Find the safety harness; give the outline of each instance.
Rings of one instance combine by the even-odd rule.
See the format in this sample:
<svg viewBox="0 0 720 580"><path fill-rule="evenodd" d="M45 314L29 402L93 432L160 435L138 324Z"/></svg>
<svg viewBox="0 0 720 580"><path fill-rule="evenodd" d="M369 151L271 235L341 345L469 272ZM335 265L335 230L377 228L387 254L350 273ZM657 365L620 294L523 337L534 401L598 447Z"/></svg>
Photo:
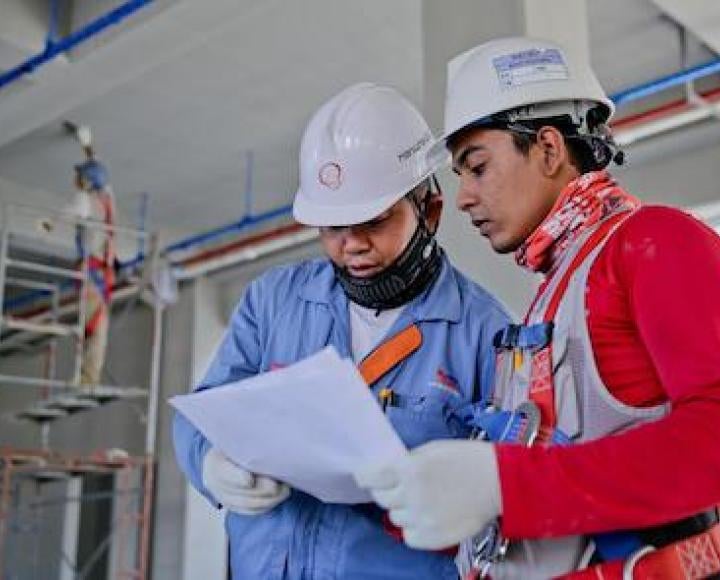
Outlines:
<svg viewBox="0 0 720 580"><path fill-rule="evenodd" d="M106 309L110 302L115 281L114 262L115 256L114 231L111 229L114 223L114 216L112 199L110 194L98 191L96 199L100 202L103 216L103 223L107 228L104 233L105 237L102 257L87 254L81 228L76 232L76 245L79 258L81 262L87 259L88 274L91 282L103 300L105 306L95 309L85 324L84 332L86 339L94 334L102 318L106 313Z"/></svg>
<svg viewBox="0 0 720 580"><path fill-rule="evenodd" d="M526 353L531 353L528 399L512 411L496 409L491 403L493 394L488 387L481 398L488 406L466 406L461 417L477 430L477 436L493 442L510 442L528 445L571 444L570 438L558 428L553 370L553 340L554 320L573 275L593 251L628 214L624 211L603 221L585 241L562 275L549 299L541 323L527 325L529 315L549 287L550 278L545 280L528 311L525 325L511 325L495 334L494 345L496 352L512 351L513 368L519 368ZM561 576L558 580L578 580L624 578L683 580L705 578L720 573L720 527L713 509L712 520L703 530L669 542L656 550L641 532L618 532L599 534L592 538L596 556L602 563ZM499 522L493 522L474 540L471 558L472 567L465 580L489 577L491 566L505 557L509 542L501 536ZM672 529L673 524L658 529ZM495 380L485 384L493 385Z"/></svg>
<svg viewBox="0 0 720 580"><path fill-rule="evenodd" d="M621 578L625 580L640 579L685 580L696 580L719 577L720 573L720 524L716 523L707 530L658 548L648 545L644 546L625 558L602 563L562 576L557 580L589 580Z"/></svg>

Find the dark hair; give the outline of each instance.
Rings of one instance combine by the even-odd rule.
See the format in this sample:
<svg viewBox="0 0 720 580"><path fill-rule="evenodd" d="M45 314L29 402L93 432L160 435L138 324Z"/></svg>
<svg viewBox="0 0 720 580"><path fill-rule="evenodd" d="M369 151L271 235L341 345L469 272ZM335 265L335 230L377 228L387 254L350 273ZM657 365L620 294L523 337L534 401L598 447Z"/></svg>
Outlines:
<svg viewBox="0 0 720 580"><path fill-rule="evenodd" d="M552 122L555 120L548 120L548 122L537 122L532 124L536 125L532 128L535 132L545 126L550 126L556 129L562 134L568 153L570 163L582 174L594 171L600 168L593 155L589 145L585 140L574 135L574 128L568 127L566 123L560 122ZM523 156L528 156L531 145L536 143L537 139L536 134L513 131L512 129L508 129L511 135L514 146Z"/></svg>
<svg viewBox="0 0 720 580"><path fill-rule="evenodd" d="M562 133L569 157L570 163L582 174L602 168L595 159L589 144L581 137L577 136L577 132L571 121L566 117L553 117L548 119L528 120L518 124L528 129L528 132L515 131L503 122L474 125L469 125L449 137L447 143L448 149L452 150L457 144L460 139L470 131L480 128L503 130L510 133L515 147L523 156L528 156L530 148L536 141L536 132L547 125L555 128Z"/></svg>

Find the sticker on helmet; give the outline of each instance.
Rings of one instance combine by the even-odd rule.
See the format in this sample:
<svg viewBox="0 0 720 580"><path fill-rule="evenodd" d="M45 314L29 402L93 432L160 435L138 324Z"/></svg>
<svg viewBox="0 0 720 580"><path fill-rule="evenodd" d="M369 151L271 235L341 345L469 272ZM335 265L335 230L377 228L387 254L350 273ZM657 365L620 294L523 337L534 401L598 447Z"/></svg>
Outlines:
<svg viewBox="0 0 720 580"><path fill-rule="evenodd" d="M499 80L500 86L503 90L515 88L530 83L560 80L567 80L569 76L567 64L561 51L553 48L545 49L531 49L504 55L494 58L492 62Z"/></svg>
<svg viewBox="0 0 720 580"><path fill-rule="evenodd" d="M430 141L432 136L430 132L426 132L428 133L423 134L419 140L415 143L405 150L398 154L398 161L401 163L408 161L411 157L417 153Z"/></svg>
<svg viewBox="0 0 720 580"><path fill-rule="evenodd" d="M342 170L340 165L335 162L327 162L320 167L318 174L318 179L321 184L331 189L335 190L339 188L342 182Z"/></svg>

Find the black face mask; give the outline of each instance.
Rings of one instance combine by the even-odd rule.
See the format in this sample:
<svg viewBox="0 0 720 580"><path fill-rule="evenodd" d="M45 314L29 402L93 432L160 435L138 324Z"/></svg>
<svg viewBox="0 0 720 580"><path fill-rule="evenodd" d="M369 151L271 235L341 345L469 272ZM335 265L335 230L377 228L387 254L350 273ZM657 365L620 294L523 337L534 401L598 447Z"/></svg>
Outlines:
<svg viewBox="0 0 720 580"><path fill-rule="evenodd" d="M364 307L380 310L390 309L406 304L432 285L440 273L443 252L434 237L434 233L429 231L423 216L425 208L420 206L417 211L420 215L418 225L406 247L394 262L382 271L370 277L356 277L349 274L347 269L334 265L335 273L348 298L352 301Z"/></svg>

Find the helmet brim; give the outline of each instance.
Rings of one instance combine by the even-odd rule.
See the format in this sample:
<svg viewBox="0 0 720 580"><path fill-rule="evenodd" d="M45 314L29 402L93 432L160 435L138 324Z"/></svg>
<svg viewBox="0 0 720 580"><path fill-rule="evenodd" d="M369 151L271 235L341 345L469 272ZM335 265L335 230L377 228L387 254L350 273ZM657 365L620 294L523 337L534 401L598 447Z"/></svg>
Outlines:
<svg viewBox="0 0 720 580"><path fill-rule="evenodd" d="M304 225L313 227L332 226L343 226L356 225L372 220L391 207L411 190L394 191L386 195L379 197L368 203L349 204L320 204L308 201L300 188L297 192L293 204L293 216L296 221ZM428 171L417 180L415 187L430 177L440 167L440 163L433 163ZM447 150L441 152L441 159L447 160Z"/></svg>

